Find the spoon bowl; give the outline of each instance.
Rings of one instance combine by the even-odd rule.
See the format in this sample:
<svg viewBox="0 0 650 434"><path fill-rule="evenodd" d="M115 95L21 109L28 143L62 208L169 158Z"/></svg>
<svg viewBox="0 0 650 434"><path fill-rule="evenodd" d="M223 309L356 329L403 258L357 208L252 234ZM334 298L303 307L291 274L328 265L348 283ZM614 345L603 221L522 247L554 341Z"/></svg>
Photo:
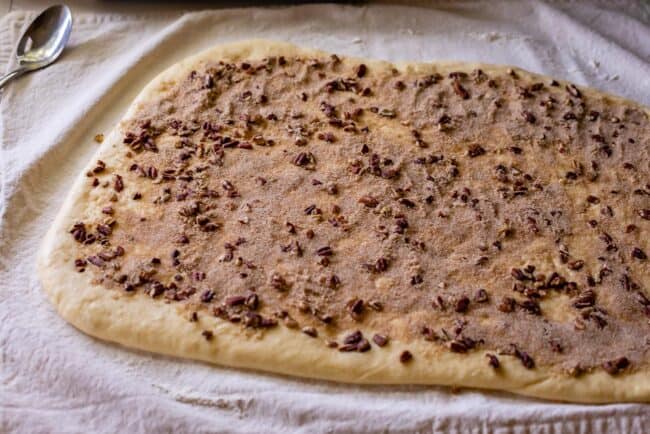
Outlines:
<svg viewBox="0 0 650 434"><path fill-rule="evenodd" d="M69 8L64 5L57 5L44 10L29 26L20 39L16 51L16 56L19 64L18 68L0 79L0 88L12 79L27 72L43 68L53 63L60 56L68 41L72 27L72 16Z"/></svg>

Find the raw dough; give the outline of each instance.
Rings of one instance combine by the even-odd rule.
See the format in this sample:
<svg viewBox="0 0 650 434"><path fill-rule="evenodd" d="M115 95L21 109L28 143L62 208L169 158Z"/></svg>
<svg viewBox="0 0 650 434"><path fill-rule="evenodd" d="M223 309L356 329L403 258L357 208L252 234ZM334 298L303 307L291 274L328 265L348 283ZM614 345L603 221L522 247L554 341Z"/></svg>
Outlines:
<svg viewBox="0 0 650 434"><path fill-rule="evenodd" d="M479 346L466 353L451 352L445 347L421 339L409 338L398 321L393 325L396 331L386 347L375 346L368 352L342 352L326 346L325 334L315 338L283 324L259 332L214 316L207 310L199 310L197 321L191 321L191 311L186 304L155 299L140 291L129 293L103 287L89 265L83 274L75 270L74 261L79 257L80 245L69 231L77 221L97 221L108 217L102 211L108 204L115 208L118 222L120 211L146 213L160 187L151 183L136 185L147 201L131 201L125 194L133 194L134 177L125 181L125 192L117 192L118 200L112 204L114 173L120 173L126 179L132 162L126 155L128 149L123 142L126 126L154 101L158 101L158 109L166 110L160 98L195 70L200 70L203 64L221 61L237 63L258 61L272 56L330 59L329 54L270 41L249 41L216 47L173 66L153 80L141 93L126 114L123 121L106 138L87 168L76 181L57 218L46 236L39 257L39 272L44 288L62 317L86 333L130 347L226 365L343 382L394 384L431 384L494 389L549 399L582 402L650 401L648 341L639 343L644 359L630 370L613 376L598 368L577 376L571 376L553 367L538 363L533 369L527 369L517 357L499 356L500 367L496 370L487 363L486 354L497 354L499 349ZM452 71L470 72L478 68L488 74L506 74L505 67L452 63L412 64L395 65L384 62L343 58L343 66L366 64L370 75L379 71L388 74L393 67L403 73L421 76L437 73L445 77ZM111 183L107 188L92 188L87 174L97 168L97 159L105 162L108 172L101 174L102 181ZM582 94L591 98L606 98L612 106L639 107L633 103L585 89L579 89ZM648 147L648 109L641 108L645 116L640 139ZM517 69L512 73L528 80L552 81ZM377 331L361 321L357 327L369 339ZM639 171L648 171L647 151L637 162ZM646 266L638 279L642 288L650 282ZM647 233L648 223L637 218L635 222L642 234ZM548 306L549 310L560 311L560 301L554 299ZM333 333L336 340L353 330L349 328ZM298 148L292 143L277 142L274 147ZM647 252L648 244L640 234L636 239ZM385 282L377 278L375 285L380 291ZM406 360L404 350L413 355L412 360ZM375 128L381 128L381 120L374 123ZM166 261L168 253L164 252L159 255ZM394 114L386 112L386 118L392 118ZM542 252L550 256L556 252Z"/></svg>

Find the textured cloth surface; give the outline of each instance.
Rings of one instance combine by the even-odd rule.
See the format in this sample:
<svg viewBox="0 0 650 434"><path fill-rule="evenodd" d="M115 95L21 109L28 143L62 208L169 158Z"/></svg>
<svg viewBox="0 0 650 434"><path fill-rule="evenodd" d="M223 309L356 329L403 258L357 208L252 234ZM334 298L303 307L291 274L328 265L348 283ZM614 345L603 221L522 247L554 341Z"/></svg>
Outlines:
<svg viewBox="0 0 650 434"><path fill-rule="evenodd" d="M591 86L650 105L650 3L631 1L622 2L436 2L414 6L378 4L361 6L317 5L267 9L257 8L168 15L84 15L75 17L71 45L57 64L8 85L0 104L0 432L357 432L640 433L650 432L650 406L637 404L593 406L550 403L503 394L466 391L456 393L437 387L362 387L303 380L223 368L125 349L87 337L60 319L41 290L35 274L34 259L39 243L73 180L95 150L94 134L109 131L141 88L165 67L214 44L255 37L281 40L343 54L394 60L426 61L444 59L509 64ZM13 47L35 13L13 13L0 23L0 64L5 71L14 66Z"/></svg>

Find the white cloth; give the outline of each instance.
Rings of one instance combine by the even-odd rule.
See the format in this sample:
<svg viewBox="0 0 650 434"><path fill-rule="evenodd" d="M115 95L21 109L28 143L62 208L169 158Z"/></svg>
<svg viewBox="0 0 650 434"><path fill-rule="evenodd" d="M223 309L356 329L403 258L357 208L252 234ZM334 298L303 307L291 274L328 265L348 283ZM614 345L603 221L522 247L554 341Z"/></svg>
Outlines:
<svg viewBox="0 0 650 434"><path fill-rule="evenodd" d="M495 393L464 391L457 393L437 387L361 387L297 379L217 367L124 349L86 336L59 318L43 293L35 275L34 258L40 242L71 182L97 146L91 138L98 132L108 132L140 88L163 69L190 54L219 43L254 37L282 40L344 54L398 60L456 59L513 65L592 86L650 104L650 5L643 2L561 2L449 1L420 6L388 5L312 5L283 8L253 8L170 15L76 15L70 46L57 64L9 84L0 103L1 140L0 159L0 432L371 432L576 433L650 433L650 406L636 404L596 406L558 404ZM0 30L0 61L7 69L16 65L11 51L35 13L12 13L3 19Z"/></svg>

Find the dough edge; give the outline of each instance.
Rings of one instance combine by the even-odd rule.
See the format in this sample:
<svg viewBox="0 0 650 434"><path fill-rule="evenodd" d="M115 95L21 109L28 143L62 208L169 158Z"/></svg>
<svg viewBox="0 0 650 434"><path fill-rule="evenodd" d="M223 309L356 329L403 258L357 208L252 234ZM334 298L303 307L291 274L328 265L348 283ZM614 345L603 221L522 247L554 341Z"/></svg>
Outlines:
<svg viewBox="0 0 650 434"><path fill-rule="evenodd" d="M232 367L252 369L288 375L350 383L379 384L425 384L501 390L528 396L561 401L592 403L623 402L650 402L650 368L647 364L631 372L613 377L600 370L577 377L561 374L542 366L527 371L515 357L500 356L501 368L496 370L490 367L485 356L489 351L480 350L465 354L455 354L424 341L405 343L393 340L384 348L373 347L371 351L364 353L343 353L327 347L322 337L315 339L281 325L263 332L263 336L205 313L200 313L198 322L190 322L186 311L178 304L168 304L141 294L123 295L91 283L91 273L79 273L71 266L76 248L75 242L67 230L78 217L99 206L89 195L86 173L98 158L108 162L120 160L121 144L120 122L106 138L86 167L77 178L48 232L38 253L37 266L39 276L45 291L61 316L77 328L90 335L128 347ZM272 56L325 56L329 54L321 51L301 48L291 44L262 40L249 40L216 46L173 65L153 79L140 93L125 114L124 120L135 114L138 104L156 96L165 83L182 78L203 61L220 59L234 61ZM363 62L371 68L393 68L421 72L446 72L481 68L485 71L503 72L505 66L451 62L421 63L397 63L345 57L343 62ZM624 99L581 87L583 93L601 95L616 102ZM403 350L409 350L414 356L410 363L400 363L399 357ZM211 330L215 335L209 342L201 334L201 330ZM518 74L548 79L514 67ZM361 328L365 335L372 336L372 331Z"/></svg>

